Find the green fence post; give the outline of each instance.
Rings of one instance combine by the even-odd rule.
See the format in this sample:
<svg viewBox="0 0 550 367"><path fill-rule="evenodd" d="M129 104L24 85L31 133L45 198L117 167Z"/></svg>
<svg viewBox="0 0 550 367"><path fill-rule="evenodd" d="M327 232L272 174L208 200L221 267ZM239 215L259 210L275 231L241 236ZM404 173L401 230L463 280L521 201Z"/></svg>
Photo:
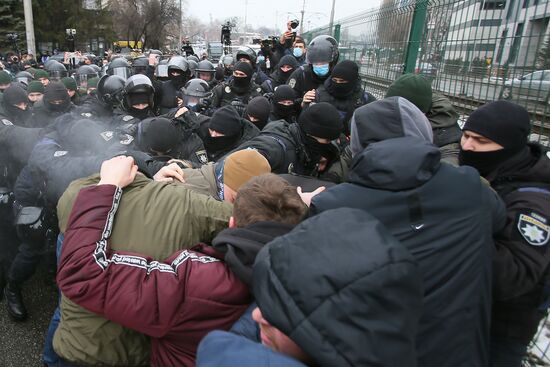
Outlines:
<svg viewBox="0 0 550 367"><path fill-rule="evenodd" d="M336 24L334 27L334 36L335 40L339 43L340 42L340 38L341 26L340 24Z"/></svg>
<svg viewBox="0 0 550 367"><path fill-rule="evenodd" d="M405 73L410 73L414 72L419 50L421 43L427 15L428 0L417 0L415 6L409 37L408 45L405 54Z"/></svg>

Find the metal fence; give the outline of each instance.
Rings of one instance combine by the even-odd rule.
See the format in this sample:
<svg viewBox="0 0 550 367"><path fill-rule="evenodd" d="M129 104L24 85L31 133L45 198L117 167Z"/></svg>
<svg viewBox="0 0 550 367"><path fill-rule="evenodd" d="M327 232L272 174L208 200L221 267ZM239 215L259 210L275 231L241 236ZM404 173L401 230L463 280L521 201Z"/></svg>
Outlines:
<svg viewBox="0 0 550 367"><path fill-rule="evenodd" d="M431 80L433 89L448 96L458 109L466 115L484 103L499 99L507 99L525 106L531 114L533 126L533 139L548 144L550 133L550 35L548 30L550 17L550 0L416 0L383 0L383 5L379 8L337 21L332 29L328 25L303 34L307 41L320 34L332 34L340 43L341 59L352 59L360 65L361 75L367 89L378 97L383 97L390 83L405 71L422 74Z"/></svg>

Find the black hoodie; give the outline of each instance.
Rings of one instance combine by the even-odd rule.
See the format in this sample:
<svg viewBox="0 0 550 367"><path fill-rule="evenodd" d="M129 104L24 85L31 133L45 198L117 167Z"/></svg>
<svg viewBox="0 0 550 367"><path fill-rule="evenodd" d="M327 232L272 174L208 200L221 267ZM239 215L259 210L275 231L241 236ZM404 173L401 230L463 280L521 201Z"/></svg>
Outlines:
<svg viewBox="0 0 550 367"><path fill-rule="evenodd" d="M415 338L421 307L422 287L417 267L409 252L374 218L366 212L354 209L336 209L304 221L288 234L277 238L261 250L257 257L253 271L253 290L263 317L272 325L289 337L321 367L370 366L416 366Z"/></svg>
<svg viewBox="0 0 550 367"><path fill-rule="evenodd" d="M381 221L403 244L412 254L420 268L425 291L417 341L419 366L488 366L489 328L491 304L491 278L492 234L497 232L504 226L505 212L503 203L489 187L482 183L476 171L470 167L455 167L439 162L440 154L438 148L429 142L415 137L408 136L371 143L361 152L355 156L349 177L349 182L331 188L313 198L310 210L313 214L336 208L344 207L364 209Z"/></svg>

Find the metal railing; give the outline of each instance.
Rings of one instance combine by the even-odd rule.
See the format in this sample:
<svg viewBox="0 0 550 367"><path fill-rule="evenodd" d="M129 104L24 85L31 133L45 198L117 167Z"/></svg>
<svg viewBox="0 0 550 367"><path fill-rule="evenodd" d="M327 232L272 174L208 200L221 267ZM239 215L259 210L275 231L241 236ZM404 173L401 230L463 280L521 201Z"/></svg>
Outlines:
<svg viewBox="0 0 550 367"><path fill-rule="evenodd" d="M405 71L422 74L431 80L433 89L448 96L458 109L466 115L479 106L489 101L505 99L521 104L527 108L532 118L534 139L547 144L550 130L550 34L548 30L550 21L550 0L416 0L383 0L382 6L335 22L333 30L326 26L302 34L307 41L320 34L332 34L339 40L341 59L355 60L360 66L362 79L368 91L382 98L389 84Z"/></svg>

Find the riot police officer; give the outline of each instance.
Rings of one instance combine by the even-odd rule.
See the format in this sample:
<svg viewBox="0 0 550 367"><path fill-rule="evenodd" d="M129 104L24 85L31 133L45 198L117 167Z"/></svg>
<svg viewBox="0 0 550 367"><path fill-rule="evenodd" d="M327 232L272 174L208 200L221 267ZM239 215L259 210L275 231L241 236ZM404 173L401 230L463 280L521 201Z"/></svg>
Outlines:
<svg viewBox="0 0 550 367"><path fill-rule="evenodd" d="M63 114L71 112L75 107L71 101L67 89L61 81L52 81L45 87L44 96L42 100L35 103L33 109L33 113L31 127L41 127L52 126L57 118L63 115Z"/></svg>
<svg viewBox="0 0 550 367"><path fill-rule="evenodd" d="M62 78L67 76L67 70L65 66L61 63L51 59L51 63L49 60L45 65L45 70L48 72L50 81L60 81Z"/></svg>
<svg viewBox="0 0 550 367"><path fill-rule="evenodd" d="M167 113L171 109L178 107L178 97L181 98L181 89L190 78L189 64L185 58L181 56L173 56L168 63L168 75L171 80L163 82L160 91L160 113L163 114Z"/></svg>
<svg viewBox="0 0 550 367"><path fill-rule="evenodd" d="M252 80L253 71L252 67L249 63L240 61L235 66L232 78L227 82L222 83L215 87L213 91L212 104L213 109L228 105L233 105L241 116L243 116L246 106L251 99L257 96L261 95L261 88L256 84Z"/></svg>
<svg viewBox="0 0 550 367"><path fill-rule="evenodd" d="M117 57L110 62L107 67L106 74L109 75L116 75L121 77L126 80L130 77L131 73L130 67L127 61L124 57Z"/></svg>
<svg viewBox="0 0 550 367"><path fill-rule="evenodd" d="M247 46L242 46L237 49L235 54L235 58L237 62L241 61L249 63L251 65L254 72L252 79L256 84L260 85L268 79L268 76L258 67L257 62L257 55L255 51L251 48Z"/></svg>
<svg viewBox="0 0 550 367"><path fill-rule="evenodd" d="M307 47L308 51L306 55L307 64L295 70L289 78L287 84L291 86L296 92L298 97L301 98L308 91L318 88L329 76L333 67L336 65L339 57L338 43L333 37L326 35L321 35L314 38Z"/></svg>
<svg viewBox="0 0 550 367"><path fill-rule="evenodd" d="M215 78L215 73L216 71L214 65L210 61L206 60L201 60L198 64L195 76L207 82L211 89L216 86L218 82Z"/></svg>

